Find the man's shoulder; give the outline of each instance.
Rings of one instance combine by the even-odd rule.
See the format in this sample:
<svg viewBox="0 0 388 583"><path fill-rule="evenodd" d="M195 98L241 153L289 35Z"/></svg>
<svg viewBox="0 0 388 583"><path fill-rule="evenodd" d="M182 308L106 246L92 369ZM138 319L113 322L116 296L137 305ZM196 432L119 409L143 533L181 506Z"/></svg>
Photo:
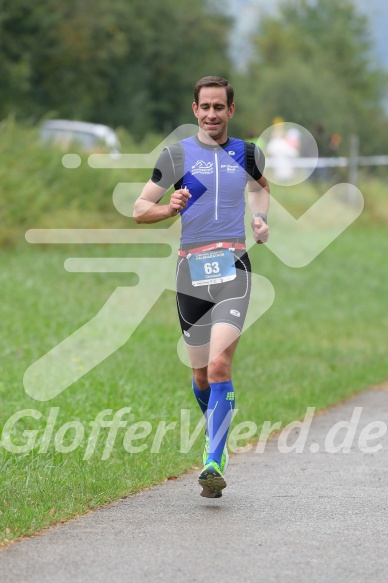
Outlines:
<svg viewBox="0 0 388 583"><path fill-rule="evenodd" d="M164 147L158 157L159 160L171 160L175 161L180 159L183 155L182 145L178 142Z"/></svg>
<svg viewBox="0 0 388 583"><path fill-rule="evenodd" d="M260 149L256 143L254 142L249 141L245 141L246 149L251 152L253 152Z"/></svg>
<svg viewBox="0 0 388 583"><path fill-rule="evenodd" d="M174 143L165 147L163 151L169 152L172 153L181 153L182 151L182 146L181 142L178 142Z"/></svg>
<svg viewBox="0 0 388 583"><path fill-rule="evenodd" d="M233 145L234 146L242 148L247 152L254 152L257 147L256 144L252 143L253 142L248 142L242 139L233 137L229 137L229 139L227 145L229 147Z"/></svg>

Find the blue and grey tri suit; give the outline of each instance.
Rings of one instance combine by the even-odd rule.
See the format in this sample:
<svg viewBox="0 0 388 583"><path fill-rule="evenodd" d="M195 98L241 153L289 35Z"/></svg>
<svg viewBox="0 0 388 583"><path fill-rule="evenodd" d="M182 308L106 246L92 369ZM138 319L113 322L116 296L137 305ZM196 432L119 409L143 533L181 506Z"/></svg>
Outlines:
<svg viewBox="0 0 388 583"><path fill-rule="evenodd" d="M181 213L182 228L180 249L187 250L214 242L244 243L245 239L244 217L245 213L245 188L248 180L260 180L264 166L264 155L255 144L234 138L230 138L223 144L216 146L204 144L195 136L183 140L164 150L156 163L152 177L152 181L165 188L169 188L173 183L176 190L185 187L190 191L191 197L186 208ZM177 272L177 304L181 327L186 343L193 346L208 344L212 325L219 322L231 324L241 332L248 306L251 284L249 259L246 251L234 251L237 278L231 281L193 288L187 258L178 257Z"/></svg>

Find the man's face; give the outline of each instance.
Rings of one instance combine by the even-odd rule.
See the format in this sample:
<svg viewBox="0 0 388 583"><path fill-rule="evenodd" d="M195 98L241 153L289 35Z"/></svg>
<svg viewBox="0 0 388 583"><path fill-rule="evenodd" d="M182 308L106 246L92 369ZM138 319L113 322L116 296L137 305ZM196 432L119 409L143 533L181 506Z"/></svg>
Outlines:
<svg viewBox="0 0 388 583"><path fill-rule="evenodd" d="M207 136L217 143L222 143L226 141L227 137L227 127L229 119L233 116L235 107L234 103L228 108L227 101L226 90L222 87L203 87L200 91L198 99L198 105L194 102L192 106L194 113L198 120L198 125L206 135L199 135L204 142Z"/></svg>

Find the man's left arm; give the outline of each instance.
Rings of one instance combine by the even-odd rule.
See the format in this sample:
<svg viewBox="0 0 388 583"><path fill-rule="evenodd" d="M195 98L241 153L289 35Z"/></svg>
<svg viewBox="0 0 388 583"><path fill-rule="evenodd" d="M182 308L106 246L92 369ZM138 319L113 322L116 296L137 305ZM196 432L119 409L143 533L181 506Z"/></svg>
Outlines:
<svg viewBox="0 0 388 583"><path fill-rule="evenodd" d="M269 206L270 192L270 188L267 179L263 176L258 180L248 180L247 186L248 194L248 205L252 213L252 217L251 224L255 241L260 244L267 242L269 235L269 228L267 224L267 218Z"/></svg>

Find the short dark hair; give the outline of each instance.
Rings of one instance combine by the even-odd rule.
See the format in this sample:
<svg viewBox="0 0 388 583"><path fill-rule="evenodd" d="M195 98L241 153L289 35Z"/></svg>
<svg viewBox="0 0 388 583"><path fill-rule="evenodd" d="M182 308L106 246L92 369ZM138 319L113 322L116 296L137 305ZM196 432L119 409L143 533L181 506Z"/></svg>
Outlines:
<svg viewBox="0 0 388 583"><path fill-rule="evenodd" d="M196 104L198 105L199 95L201 88L206 87L224 87L226 91L227 101L228 108L232 105L234 97L234 89L227 80L221 77L213 76L206 76L196 82L194 89L194 99Z"/></svg>

